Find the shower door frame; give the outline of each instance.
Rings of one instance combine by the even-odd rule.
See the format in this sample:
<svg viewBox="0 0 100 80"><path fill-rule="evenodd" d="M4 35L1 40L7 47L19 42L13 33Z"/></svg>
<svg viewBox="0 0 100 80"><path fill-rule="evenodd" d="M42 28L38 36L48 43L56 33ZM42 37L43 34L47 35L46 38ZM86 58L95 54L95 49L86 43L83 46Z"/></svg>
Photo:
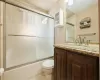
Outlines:
<svg viewBox="0 0 100 80"><path fill-rule="evenodd" d="M11 67L7 68L6 67L6 24L5 26L4 29L5 27L4 32L5 39L4 44L5 44L4 47L4 59L2 60L4 60L3 64L5 71L6 71L20 67L31 64L41 61L45 60L49 58L52 58L53 56L48 57L41 59L29 62L28 62ZM53 19L54 19L54 18L47 16L43 14L38 13L34 11L30 10L20 6L7 2L5 2L5 6L7 4L20 8L27 10L31 12L36 13L43 16ZM20 36L18 35L13 35L16 36Z"/></svg>
<svg viewBox="0 0 100 80"><path fill-rule="evenodd" d="M3 28L3 60L2 64L3 62L2 66L5 70L5 71L9 70L23 66L30 64L32 64L39 61L45 60L49 58L52 58L53 56L48 57L34 61L25 63L20 65L9 68L6 68L6 25L4 25ZM54 19L53 17L42 14L37 12L23 7L12 3L8 2L4 0L0 0L0 2L3 2L5 7L4 8L4 12L5 10L4 14L5 16L6 14L6 4L9 4L19 8L21 8L31 12L36 13L40 15L45 16L49 18ZM5 19L6 19L4 15L4 24L5 23ZM1 53L0 55L1 57ZM1 64L0 66L1 68ZM0 78L2 80L1 77ZM0 60L0 62L1 62L1 61Z"/></svg>

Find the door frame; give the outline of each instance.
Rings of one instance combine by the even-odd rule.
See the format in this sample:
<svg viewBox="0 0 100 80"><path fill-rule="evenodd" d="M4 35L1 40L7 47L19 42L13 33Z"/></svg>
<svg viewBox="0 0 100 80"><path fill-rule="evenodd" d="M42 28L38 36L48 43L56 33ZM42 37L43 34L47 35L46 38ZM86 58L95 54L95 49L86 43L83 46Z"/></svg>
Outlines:
<svg viewBox="0 0 100 80"><path fill-rule="evenodd" d="M98 10L99 22L99 30L98 28L99 32L99 47L100 45L100 0L98 0ZM100 65L100 46L99 48L99 67ZM99 68L99 74L100 72L100 66ZM99 75L99 80L100 80L100 73Z"/></svg>

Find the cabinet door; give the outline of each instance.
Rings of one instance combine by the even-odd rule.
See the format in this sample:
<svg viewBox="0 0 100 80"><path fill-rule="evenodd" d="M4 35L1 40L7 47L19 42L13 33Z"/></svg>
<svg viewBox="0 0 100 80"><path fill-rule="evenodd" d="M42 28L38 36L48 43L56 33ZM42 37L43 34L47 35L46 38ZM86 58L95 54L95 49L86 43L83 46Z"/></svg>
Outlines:
<svg viewBox="0 0 100 80"><path fill-rule="evenodd" d="M97 72L98 68L97 64L100 64L98 63L97 63L97 59L92 57L82 55L76 54L78 53L66 52L68 53L67 57L68 55L67 60L67 80L98 80L98 70Z"/></svg>
<svg viewBox="0 0 100 80"><path fill-rule="evenodd" d="M54 80L66 80L67 78L67 55L65 50L61 49L55 48L55 52L54 59L55 63L54 68Z"/></svg>

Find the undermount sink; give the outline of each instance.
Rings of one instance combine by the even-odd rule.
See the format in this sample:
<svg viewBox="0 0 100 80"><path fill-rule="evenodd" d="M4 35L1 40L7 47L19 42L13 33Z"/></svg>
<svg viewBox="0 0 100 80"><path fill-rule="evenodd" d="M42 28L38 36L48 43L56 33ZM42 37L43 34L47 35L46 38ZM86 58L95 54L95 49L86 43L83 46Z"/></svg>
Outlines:
<svg viewBox="0 0 100 80"><path fill-rule="evenodd" d="M81 45L71 44L67 44L66 47L78 50L82 50L94 52L99 52L99 46L97 45L91 45L85 46L87 45Z"/></svg>

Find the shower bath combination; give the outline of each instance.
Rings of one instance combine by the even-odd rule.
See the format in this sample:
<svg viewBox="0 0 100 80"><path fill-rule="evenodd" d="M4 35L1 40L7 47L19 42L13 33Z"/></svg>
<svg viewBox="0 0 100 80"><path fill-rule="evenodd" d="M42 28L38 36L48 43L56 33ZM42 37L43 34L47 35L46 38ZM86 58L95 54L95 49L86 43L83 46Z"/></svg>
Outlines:
<svg viewBox="0 0 100 80"><path fill-rule="evenodd" d="M0 74L4 79L1 80L9 80L7 79L11 80L11 79L13 80L13 76L9 77L12 73L13 74L16 76L16 72L14 71L22 72L23 74L23 70L24 69L24 70L29 67L25 67L29 65L35 65L30 68L30 69L36 65L34 64L39 65L40 63L42 64L46 59L52 58L54 53L54 46L53 48L54 42L54 21L53 17L51 17L47 15L42 14L20 6L7 2L0 1L0 16L3 16L1 17L0 18L0 23L4 24L0 26L0 33L2 33L3 38L0 42L2 48L0 48L0 65L1 69L0 70ZM35 70L40 70L41 68L37 66ZM50 59L50 65L52 62L52 60ZM21 71L20 68L22 68L24 68ZM37 72L35 73L36 75L37 73ZM29 74L32 75L32 73ZM53 63L52 66L54 65ZM2 58L1 56L2 54ZM34 70L32 71L34 72ZM41 66L42 68L42 65ZM28 75L27 76L28 78ZM20 80L20 77L19 78Z"/></svg>

